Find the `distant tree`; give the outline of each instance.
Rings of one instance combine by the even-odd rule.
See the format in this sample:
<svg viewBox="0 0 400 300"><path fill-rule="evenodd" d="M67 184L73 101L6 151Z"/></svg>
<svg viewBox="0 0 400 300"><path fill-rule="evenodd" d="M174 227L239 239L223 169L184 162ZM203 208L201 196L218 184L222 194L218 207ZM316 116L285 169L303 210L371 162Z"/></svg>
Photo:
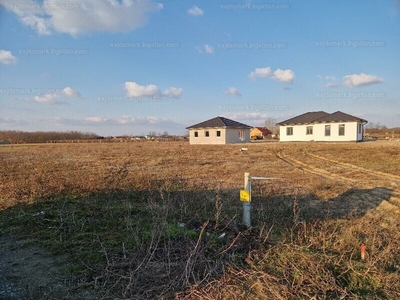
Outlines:
<svg viewBox="0 0 400 300"><path fill-rule="evenodd" d="M374 129L379 130L383 127L382 126L379 122L377 123L376 123L370 122L372 123L368 123L366 127L366 128L370 129Z"/></svg>
<svg viewBox="0 0 400 300"><path fill-rule="evenodd" d="M164 131L163 134L163 136L169 136L169 135L168 131Z"/></svg>
<svg viewBox="0 0 400 300"><path fill-rule="evenodd" d="M266 128L270 130L273 134L278 134L279 132L279 126L276 125L277 121L275 118L268 118L267 120L266 118L265 124L264 122Z"/></svg>
<svg viewBox="0 0 400 300"><path fill-rule="evenodd" d="M54 140L82 140L95 139L99 136L93 133L84 133L75 131L61 132L56 132L52 131L48 132L43 132L41 131L33 132L13 131L0 131L0 140L8 141L12 143L40 143L49 141Z"/></svg>
<svg viewBox="0 0 400 300"><path fill-rule="evenodd" d="M154 131L150 131L148 135L148 136L153 137L154 137L158 134Z"/></svg>

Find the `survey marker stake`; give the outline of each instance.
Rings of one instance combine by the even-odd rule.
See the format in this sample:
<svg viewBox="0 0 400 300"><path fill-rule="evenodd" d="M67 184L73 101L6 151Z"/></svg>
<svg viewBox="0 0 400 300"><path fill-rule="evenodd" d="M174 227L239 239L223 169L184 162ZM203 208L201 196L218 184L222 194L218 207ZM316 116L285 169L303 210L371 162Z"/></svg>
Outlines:
<svg viewBox="0 0 400 300"><path fill-rule="evenodd" d="M258 180L274 180L279 179L281 178L263 177L251 177L249 173L245 172L247 173L244 173L244 189L240 191L240 200L243 204L243 213L242 220L243 224L247 227L251 227L251 179Z"/></svg>

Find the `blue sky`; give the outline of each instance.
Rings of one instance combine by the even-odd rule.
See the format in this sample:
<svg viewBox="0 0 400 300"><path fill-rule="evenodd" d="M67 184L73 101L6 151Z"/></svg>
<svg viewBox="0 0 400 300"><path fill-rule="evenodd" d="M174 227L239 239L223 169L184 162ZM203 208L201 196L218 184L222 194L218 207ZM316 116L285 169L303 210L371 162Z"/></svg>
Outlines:
<svg viewBox="0 0 400 300"><path fill-rule="evenodd" d="M254 126L261 126L268 117L279 121L310 111L323 110L330 113L338 110L392 127L400 125L400 0L340 1L275 1L268 3L264 1L118 0L0 0L0 130L53 131L76 130L104 135L147 134L151 131L184 134L186 127L217 116L224 116Z"/></svg>

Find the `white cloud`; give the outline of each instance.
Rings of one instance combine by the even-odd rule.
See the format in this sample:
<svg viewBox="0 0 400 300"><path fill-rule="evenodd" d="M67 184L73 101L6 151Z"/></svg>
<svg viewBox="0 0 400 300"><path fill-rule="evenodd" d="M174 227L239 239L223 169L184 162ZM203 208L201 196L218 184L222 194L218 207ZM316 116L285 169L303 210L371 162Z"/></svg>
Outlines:
<svg viewBox="0 0 400 300"><path fill-rule="evenodd" d="M215 50L214 49L211 45L205 44L207 45L205 45L201 47L196 47L196 48L199 53L203 53L204 52L210 54L214 53Z"/></svg>
<svg viewBox="0 0 400 300"><path fill-rule="evenodd" d="M206 53L210 53L210 54L214 53L214 48L212 46L208 45L204 45L204 48Z"/></svg>
<svg viewBox="0 0 400 300"><path fill-rule="evenodd" d="M264 119L268 117L268 114L258 112L255 112L251 113L231 113L227 114L235 118L244 119L260 119L260 118Z"/></svg>
<svg viewBox="0 0 400 300"><path fill-rule="evenodd" d="M189 15L196 16L200 16L204 14L204 11L198 7L196 6L191 7L188 11L187 11Z"/></svg>
<svg viewBox="0 0 400 300"><path fill-rule="evenodd" d="M127 92L126 95L128 97L157 97L160 95L160 91L158 87L157 86L152 84L145 86L140 85L135 82L125 82L124 87Z"/></svg>
<svg viewBox="0 0 400 300"><path fill-rule="evenodd" d="M236 113L232 112L234 113L227 113L223 115L223 116L246 124L252 126L261 126L265 124L265 120L272 116L265 113L258 112L240 113Z"/></svg>
<svg viewBox="0 0 400 300"><path fill-rule="evenodd" d="M278 81L288 83L292 83L295 76L293 71L291 70L285 70L277 69L273 74L273 75L271 78Z"/></svg>
<svg viewBox="0 0 400 300"><path fill-rule="evenodd" d="M327 88L335 88L341 86L341 84L335 83L329 83L325 85Z"/></svg>
<svg viewBox="0 0 400 300"><path fill-rule="evenodd" d="M84 119L85 123L86 122L101 123L108 120L106 119L108 118L96 117L87 117L85 118Z"/></svg>
<svg viewBox="0 0 400 300"><path fill-rule="evenodd" d="M126 91L126 96L134 98L135 97L155 97L153 98L159 97L162 95L169 97L179 98L181 96L182 92L182 88L171 87L167 89L165 89L163 93L161 93L159 88L155 85L154 84L144 85L140 85L135 82L125 82L124 87Z"/></svg>
<svg viewBox="0 0 400 300"><path fill-rule="evenodd" d="M355 87L368 85L377 84L384 82L384 79L373 75L370 75L362 73L360 74L347 75L343 77L343 84L350 87Z"/></svg>
<svg viewBox="0 0 400 300"><path fill-rule="evenodd" d="M275 80L280 81L278 82L292 83L294 78L295 78L294 72L291 70L285 70L277 69L276 71L272 72L270 67L265 67L267 68L256 68L255 71L254 71L249 74L249 78L254 80L257 78L264 78L266 77Z"/></svg>
<svg viewBox="0 0 400 300"><path fill-rule="evenodd" d="M81 97L79 93L78 92L73 90L72 88L68 87L67 87L63 89L63 94L64 94L69 97L74 97L78 98Z"/></svg>
<svg viewBox="0 0 400 300"><path fill-rule="evenodd" d="M54 103L58 102L56 100L60 98L66 97L71 98L81 98L81 96L79 92L75 91L71 88L70 87L66 87L59 93L50 93L44 94L37 96L34 97L34 101L41 103ZM58 103L60 103L59 100Z"/></svg>
<svg viewBox="0 0 400 300"><path fill-rule="evenodd" d="M326 86L324 87L331 88L335 88L341 86L341 84L337 82L339 80L334 76L330 76L332 75L323 76L319 75L316 77L318 77L320 81L331 81L327 83L321 82Z"/></svg>
<svg viewBox="0 0 400 300"><path fill-rule="evenodd" d="M7 117L0 117L0 124L16 126L28 124L28 122L27 121L22 119L18 119Z"/></svg>
<svg viewBox="0 0 400 300"><path fill-rule="evenodd" d="M7 9L15 13L18 17L21 23L33 29L40 35L48 35L57 32L66 33L74 36L95 31L122 32L126 32L145 25L146 23L146 14L149 12L163 10L162 4L158 4L148 1L123 0L120 2L116 0L103 1L93 0L69 0L62 3L58 0L43 0L42 4L36 2L32 0L19 0L17 4L14 0L2 0L2 5Z"/></svg>
<svg viewBox="0 0 400 300"><path fill-rule="evenodd" d="M242 96L241 92L236 88L234 87L229 87L229 89L224 91L225 94L229 95Z"/></svg>
<svg viewBox="0 0 400 300"><path fill-rule="evenodd" d="M5 64L13 64L17 62L17 58L16 57L12 55L11 51L1 50L0 51L0 63Z"/></svg>
<svg viewBox="0 0 400 300"><path fill-rule="evenodd" d="M120 125L139 124L143 125L148 124L158 124L167 122L171 122L169 119L152 116L142 117L137 117L129 115L122 115L124 116L114 117L101 117L97 116L87 117L83 119L83 123L90 124L97 124Z"/></svg>
<svg viewBox="0 0 400 300"><path fill-rule="evenodd" d="M60 94L54 93L52 94L44 94L40 96L35 96L34 99L36 102L43 103L49 103L54 102L54 100L60 96Z"/></svg>
<svg viewBox="0 0 400 300"><path fill-rule="evenodd" d="M167 96L171 96L175 98L179 98L181 96L182 92L182 88L171 87L168 89L164 90L163 95Z"/></svg>
<svg viewBox="0 0 400 300"><path fill-rule="evenodd" d="M250 78L254 80L258 77L270 77L272 73L271 72L271 68L269 67L265 68L256 68L255 71L251 72L249 75Z"/></svg>

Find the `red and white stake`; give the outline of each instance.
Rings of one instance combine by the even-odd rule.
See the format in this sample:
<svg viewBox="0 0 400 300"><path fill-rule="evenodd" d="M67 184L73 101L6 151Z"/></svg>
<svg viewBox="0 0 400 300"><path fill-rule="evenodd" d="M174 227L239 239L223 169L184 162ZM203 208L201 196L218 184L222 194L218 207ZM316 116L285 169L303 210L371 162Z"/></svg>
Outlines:
<svg viewBox="0 0 400 300"><path fill-rule="evenodd" d="M366 247L363 243L360 248L361 252L361 260L365 260L366 254Z"/></svg>

